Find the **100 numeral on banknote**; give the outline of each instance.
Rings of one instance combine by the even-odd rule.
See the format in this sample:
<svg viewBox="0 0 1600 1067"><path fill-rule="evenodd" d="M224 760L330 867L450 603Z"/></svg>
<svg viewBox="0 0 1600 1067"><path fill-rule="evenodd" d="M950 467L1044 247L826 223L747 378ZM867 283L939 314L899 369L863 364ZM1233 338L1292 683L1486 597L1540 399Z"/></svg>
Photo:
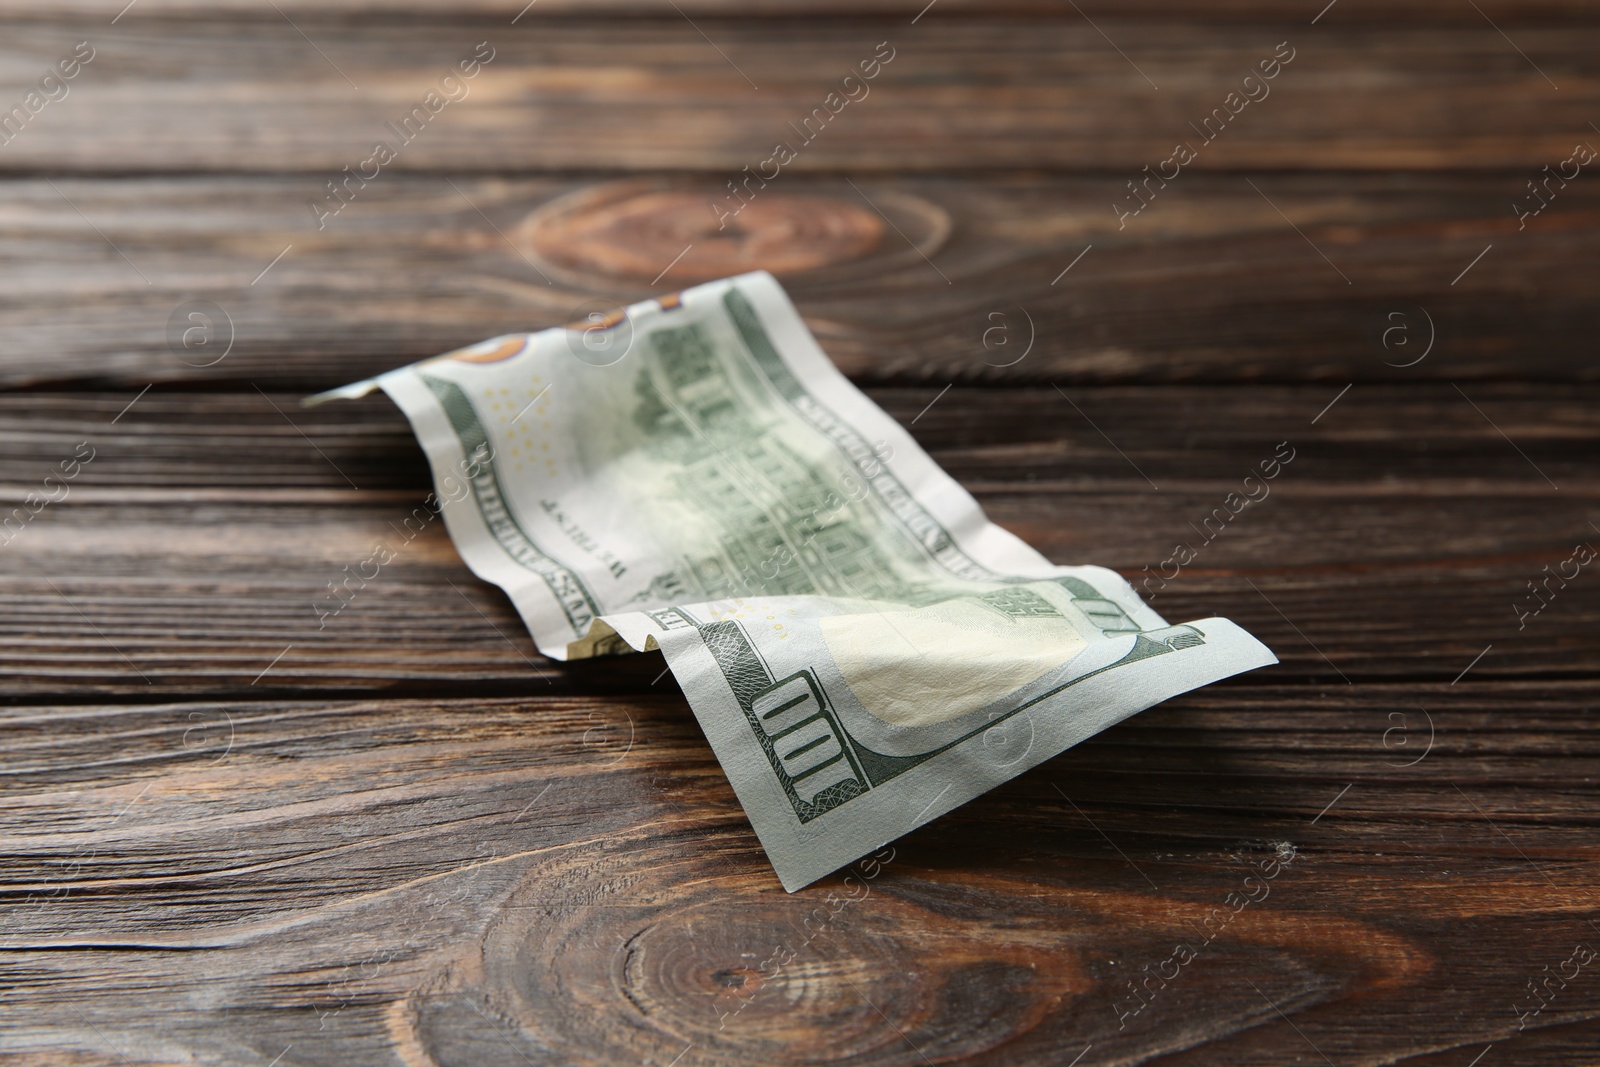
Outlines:
<svg viewBox="0 0 1600 1067"><path fill-rule="evenodd" d="M1116 573L1094 566L1057 566L986 519L974 500L829 362L774 279L757 272L636 305L580 329L496 338L324 396L356 396L380 385L408 415L438 480L464 476L471 492L440 494L450 535L474 573L505 588L542 652L558 660L661 648L787 890L800 888L1149 705L1224 677L1277 661L1264 646L1225 618L1169 626Z"/></svg>

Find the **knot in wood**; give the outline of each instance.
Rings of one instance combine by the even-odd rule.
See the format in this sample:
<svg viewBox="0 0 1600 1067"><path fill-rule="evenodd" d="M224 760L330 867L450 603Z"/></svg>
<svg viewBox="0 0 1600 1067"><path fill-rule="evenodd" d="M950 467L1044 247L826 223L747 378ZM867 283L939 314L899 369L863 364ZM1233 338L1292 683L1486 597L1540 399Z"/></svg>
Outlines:
<svg viewBox="0 0 1600 1067"><path fill-rule="evenodd" d="M611 281L627 280L671 289L755 270L786 276L858 261L879 249L887 229L886 219L865 202L853 203L835 196L761 190L746 200L713 189L662 185L654 182L620 181L581 189L540 207L519 228L518 238L535 256L562 272Z"/></svg>

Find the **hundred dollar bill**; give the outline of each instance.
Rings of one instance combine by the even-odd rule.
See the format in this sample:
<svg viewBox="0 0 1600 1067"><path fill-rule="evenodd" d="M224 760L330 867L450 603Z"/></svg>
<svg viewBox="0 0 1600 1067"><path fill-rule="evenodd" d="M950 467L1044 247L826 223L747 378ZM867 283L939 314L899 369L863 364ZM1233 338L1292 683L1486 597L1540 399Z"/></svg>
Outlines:
<svg viewBox="0 0 1600 1067"><path fill-rule="evenodd" d="M1225 618L1169 625L1114 572L1096 566L1057 566L985 517L974 500L827 360L775 279L758 272L697 287L564 329L499 337L317 397L357 396L379 386L404 410L428 455L449 532L471 570L507 591L542 653L558 659L661 649L787 890L798 889L1140 710L1198 686L1277 661L1266 647Z"/></svg>

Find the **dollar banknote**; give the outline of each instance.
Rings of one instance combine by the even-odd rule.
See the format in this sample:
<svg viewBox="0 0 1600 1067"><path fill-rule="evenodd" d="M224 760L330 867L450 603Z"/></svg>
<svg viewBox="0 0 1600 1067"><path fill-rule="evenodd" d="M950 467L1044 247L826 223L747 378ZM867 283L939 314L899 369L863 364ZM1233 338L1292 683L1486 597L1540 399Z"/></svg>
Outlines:
<svg viewBox="0 0 1600 1067"><path fill-rule="evenodd" d="M470 569L506 590L542 653L562 659L661 649L786 889L799 889L1140 710L1206 683L1277 661L1267 648L1225 618L1169 625L1114 572L1097 566L1056 566L998 525L887 415L836 371L772 276L758 272L700 286L559 329L499 337L313 399L358 395L380 386L407 415L429 459L448 530Z"/></svg>

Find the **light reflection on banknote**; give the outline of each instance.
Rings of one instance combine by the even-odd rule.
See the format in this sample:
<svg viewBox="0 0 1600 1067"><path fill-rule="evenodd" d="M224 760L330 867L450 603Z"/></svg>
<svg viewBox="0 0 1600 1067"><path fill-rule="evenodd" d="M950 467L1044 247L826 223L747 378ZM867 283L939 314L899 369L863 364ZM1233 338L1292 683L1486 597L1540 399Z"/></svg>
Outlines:
<svg viewBox="0 0 1600 1067"><path fill-rule="evenodd" d="M1269 650L1225 618L1169 626L1112 570L1057 566L985 518L975 502L889 417L836 372L772 277L760 272L712 283L567 329L497 338L323 396L356 396L380 385L408 415L439 482L465 477L471 492L440 493L449 531L470 568L508 592L541 651L557 660L661 648L787 890L794 891L1151 704L1233 674L1276 662Z"/></svg>

